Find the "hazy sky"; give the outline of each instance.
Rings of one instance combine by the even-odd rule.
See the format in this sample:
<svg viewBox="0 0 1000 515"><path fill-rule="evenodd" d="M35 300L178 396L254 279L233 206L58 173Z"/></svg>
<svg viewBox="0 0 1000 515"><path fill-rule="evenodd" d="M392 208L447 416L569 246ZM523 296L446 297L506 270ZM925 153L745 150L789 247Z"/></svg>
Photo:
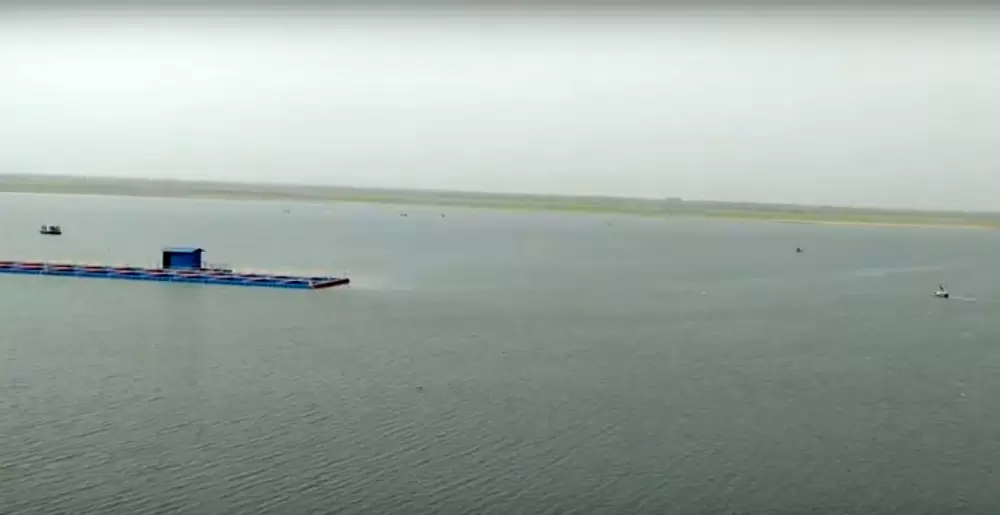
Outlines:
<svg viewBox="0 0 1000 515"><path fill-rule="evenodd" d="M1000 17L982 13L818 12L749 14L674 10L654 13L572 15L556 13L411 14L323 12L249 14L136 12L112 14L0 13L0 173L76 174L317 183L346 185L687 198L1000 210Z"/></svg>

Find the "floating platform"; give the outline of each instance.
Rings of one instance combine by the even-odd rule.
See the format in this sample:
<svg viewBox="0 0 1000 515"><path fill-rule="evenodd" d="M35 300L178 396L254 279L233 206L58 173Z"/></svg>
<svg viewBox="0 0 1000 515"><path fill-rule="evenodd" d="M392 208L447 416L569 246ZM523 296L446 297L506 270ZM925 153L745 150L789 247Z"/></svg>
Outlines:
<svg viewBox="0 0 1000 515"><path fill-rule="evenodd" d="M64 263L37 261L0 261L0 274L36 275L87 278L93 278L215 285L224 285L316 290L349 284L349 279L345 277L284 275L261 273L245 273L227 269L202 267L200 256L204 250L197 248L175 248L163 250L163 266L159 268Z"/></svg>
<svg viewBox="0 0 1000 515"><path fill-rule="evenodd" d="M55 263L32 261L0 261L0 274L13 274L114 279L179 283L267 287L297 289L320 289L349 284L349 278L322 276L298 276L251 273L240 273L227 270L150 268L137 267Z"/></svg>

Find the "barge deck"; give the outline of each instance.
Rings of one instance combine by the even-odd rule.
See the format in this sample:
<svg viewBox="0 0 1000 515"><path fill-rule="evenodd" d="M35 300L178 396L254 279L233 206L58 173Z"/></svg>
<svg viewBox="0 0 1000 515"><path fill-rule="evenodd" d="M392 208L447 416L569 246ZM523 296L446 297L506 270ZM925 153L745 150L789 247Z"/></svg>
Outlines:
<svg viewBox="0 0 1000 515"><path fill-rule="evenodd" d="M349 278L323 276L299 276L233 272L228 270L164 268L152 268L82 264L69 264L34 261L0 261L0 274L11 274L113 279L178 283L268 287L298 289L320 289L349 284Z"/></svg>
<svg viewBox="0 0 1000 515"><path fill-rule="evenodd" d="M162 266L158 268L51 262L43 261L0 261L0 274L36 275L87 278L93 278L215 285L225 285L317 290L350 284L350 280L345 277L321 276L301 276L252 272L239 272L229 269L204 267L200 258L205 249L194 247L174 247L163 250Z"/></svg>

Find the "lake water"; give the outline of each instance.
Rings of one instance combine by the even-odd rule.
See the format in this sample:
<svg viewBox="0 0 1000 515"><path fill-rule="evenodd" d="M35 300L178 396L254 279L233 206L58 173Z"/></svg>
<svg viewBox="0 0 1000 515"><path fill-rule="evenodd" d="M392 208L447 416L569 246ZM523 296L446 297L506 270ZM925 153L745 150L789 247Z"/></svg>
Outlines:
<svg viewBox="0 0 1000 515"><path fill-rule="evenodd" d="M1000 502L996 471L1000 463L1000 233L976 230L826 226L360 205L323 205L0 194L0 258L67 260L154 265L164 245L202 245L208 262L285 271L348 273L354 284L342 289L303 291L0 275L0 492L4 514L553 514L998 513ZM42 223L62 224L61 238L38 235ZM938 301L931 293L943 281L957 298Z"/></svg>

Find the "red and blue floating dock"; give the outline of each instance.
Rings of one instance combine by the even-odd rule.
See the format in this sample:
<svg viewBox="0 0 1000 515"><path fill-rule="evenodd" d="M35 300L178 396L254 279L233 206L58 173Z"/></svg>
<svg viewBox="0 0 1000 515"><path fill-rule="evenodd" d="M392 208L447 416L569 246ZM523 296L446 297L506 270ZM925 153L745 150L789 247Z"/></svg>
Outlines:
<svg viewBox="0 0 1000 515"><path fill-rule="evenodd" d="M347 277L281 275L258 273L245 273L227 269L202 267L201 256L205 249L190 247L174 247L163 250L162 267L156 268L83 264L71 264L37 261L0 261L0 274L13 274L112 279L217 285L224 285L316 290L349 284Z"/></svg>

